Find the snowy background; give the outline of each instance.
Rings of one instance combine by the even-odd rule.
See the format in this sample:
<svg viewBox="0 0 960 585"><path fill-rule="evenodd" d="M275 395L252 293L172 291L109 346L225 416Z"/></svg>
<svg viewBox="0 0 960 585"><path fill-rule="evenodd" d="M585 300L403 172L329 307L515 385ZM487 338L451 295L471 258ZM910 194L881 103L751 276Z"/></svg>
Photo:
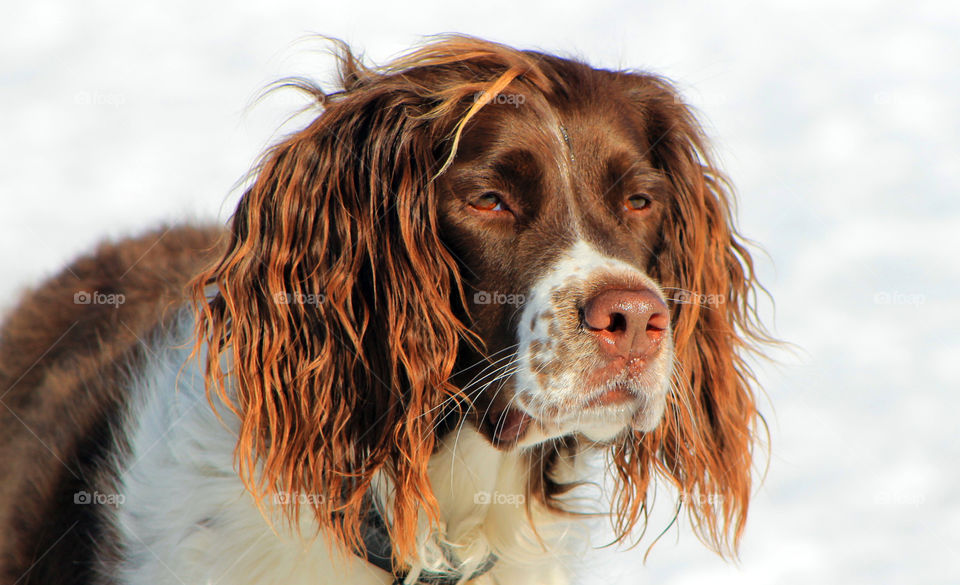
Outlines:
<svg viewBox="0 0 960 585"><path fill-rule="evenodd" d="M643 67L672 77L701 112L725 167L739 189L741 229L769 252L759 257L761 275L776 301L776 318L763 308L778 335L800 347L795 353L777 353L780 365L760 367L769 399L762 407L773 431L769 474L755 499L739 565L724 563L699 544L686 527L671 530L642 565L644 549L593 552L581 566L584 582L615 584L960 584L960 261L960 3L795 1L780 4L727 2L713 8L687 2L484 2L459 6L437 1L406 5L366 0L349 2L145 0L134 2L32 0L4 6L0 29L0 308L10 307L19 289L44 277L104 236L129 234L167 219L227 218L239 195L232 187L302 101L281 92L252 107L258 91L278 77L302 74L329 81L332 64L316 42L297 41L312 32L338 36L381 63L433 33L459 31L520 46L582 57L598 67ZM655 517L652 533L665 527L665 516Z"/></svg>

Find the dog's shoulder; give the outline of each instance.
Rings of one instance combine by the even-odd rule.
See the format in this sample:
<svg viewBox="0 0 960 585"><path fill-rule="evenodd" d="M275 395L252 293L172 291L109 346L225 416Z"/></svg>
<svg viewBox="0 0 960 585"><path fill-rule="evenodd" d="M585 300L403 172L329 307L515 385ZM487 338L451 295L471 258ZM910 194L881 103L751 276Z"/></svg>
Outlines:
<svg viewBox="0 0 960 585"><path fill-rule="evenodd" d="M224 238L222 228L206 226L163 227L136 237L103 243L92 253L79 258L48 280L23 292L18 302L7 312L0 327L0 473L6 480L0 484L0 521L4 526L23 527L0 534L0 583L11 582L86 582L85 569L75 570L79 543L94 537L98 526L91 506L74 506L74 496L88 490L96 481L96 466L114 442L111 428L129 389L129 378L150 354L149 339L187 300L186 285L199 270L219 256ZM56 567L48 560L60 558L73 567ZM47 560L29 569L43 555Z"/></svg>

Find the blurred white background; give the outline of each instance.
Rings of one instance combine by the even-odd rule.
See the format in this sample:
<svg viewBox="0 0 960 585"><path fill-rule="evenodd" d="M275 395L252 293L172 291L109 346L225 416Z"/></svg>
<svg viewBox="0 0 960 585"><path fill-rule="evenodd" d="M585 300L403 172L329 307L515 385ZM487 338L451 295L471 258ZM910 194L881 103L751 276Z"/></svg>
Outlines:
<svg viewBox="0 0 960 585"><path fill-rule="evenodd" d="M724 562L702 547L684 524L671 529L642 563L649 537L634 551L598 550L579 563L583 583L619 584L918 584L960 583L960 260L960 2L840 2L821 0L782 3L730 2L709 6L688 2L487 2L458 5L439 1L408 4L363 0L353 2L144 0L137 2L34 0L5 6L0 29L0 308L9 308L24 287L50 274L103 237L129 234L167 219L202 218L226 220L240 194L232 188L302 100L282 92L250 107L263 86L282 76L303 75L329 82L332 62L315 41L297 41L312 32L341 37L380 63L435 33L456 31L585 59L596 67L649 69L674 79L701 113L724 166L739 189L741 230L768 251L759 257L760 274L776 301L776 320L765 306L768 325L800 350L776 355L781 365L759 367L769 398L762 406L773 433L769 473L757 493L738 565ZM667 527L667 501L649 527L654 535Z"/></svg>

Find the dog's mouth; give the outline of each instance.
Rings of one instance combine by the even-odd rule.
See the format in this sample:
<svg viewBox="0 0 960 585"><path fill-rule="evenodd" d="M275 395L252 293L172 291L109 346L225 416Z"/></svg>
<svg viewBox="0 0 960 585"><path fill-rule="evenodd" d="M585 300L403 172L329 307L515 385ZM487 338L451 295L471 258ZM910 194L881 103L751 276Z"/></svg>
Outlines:
<svg viewBox="0 0 960 585"><path fill-rule="evenodd" d="M604 439L630 427L633 421L642 416L651 401L637 385L628 381L618 381L582 392L579 398L570 404L558 403L535 407L524 402L521 396L515 396L508 405L498 408L492 407L488 409L485 424L489 425L490 435L494 444L503 448L532 445L548 439L580 432L591 437L591 429L601 427Z"/></svg>
<svg viewBox="0 0 960 585"><path fill-rule="evenodd" d="M637 401L637 393L625 384L619 383L609 388L605 388L594 394L586 401L586 408L598 407L615 406Z"/></svg>

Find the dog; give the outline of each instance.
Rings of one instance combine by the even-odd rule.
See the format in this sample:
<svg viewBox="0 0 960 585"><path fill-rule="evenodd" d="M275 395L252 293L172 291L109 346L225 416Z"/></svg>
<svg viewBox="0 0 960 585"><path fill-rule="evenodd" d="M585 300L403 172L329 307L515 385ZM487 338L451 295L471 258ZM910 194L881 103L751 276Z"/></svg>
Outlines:
<svg viewBox="0 0 960 585"><path fill-rule="evenodd" d="M434 40L382 67L369 66L339 44L339 90L330 92L297 80L321 111L311 123L266 151L228 226L178 225L105 245L30 292L8 313L0 335L0 466L0 574L4 582L117 585L298 583L419 584L567 584L570 546L582 531L582 485L592 479L587 461L602 460L612 478L608 517L619 541L646 524L648 487L656 477L675 487L696 532L721 554L735 550L745 525L752 485L751 462L760 423L747 356L767 339L754 307L758 285L749 252L733 223L731 188L710 158L701 126L669 81L650 73L598 69L577 61L460 35Z"/></svg>

